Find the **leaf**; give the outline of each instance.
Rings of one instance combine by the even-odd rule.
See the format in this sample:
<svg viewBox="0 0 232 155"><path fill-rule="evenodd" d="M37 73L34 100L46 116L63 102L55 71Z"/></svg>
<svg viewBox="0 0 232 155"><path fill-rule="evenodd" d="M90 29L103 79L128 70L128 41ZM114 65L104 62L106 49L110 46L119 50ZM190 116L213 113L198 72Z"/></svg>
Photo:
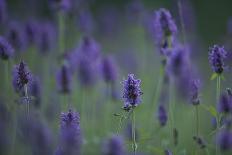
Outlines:
<svg viewBox="0 0 232 155"><path fill-rule="evenodd" d="M217 73L213 73L210 79L210 80L214 80L218 75Z"/></svg>
<svg viewBox="0 0 232 155"><path fill-rule="evenodd" d="M211 106L211 105L208 107L204 106L206 105L201 104L201 108L202 107L212 115L212 116L217 117L217 113L218 114L215 108L216 107Z"/></svg>

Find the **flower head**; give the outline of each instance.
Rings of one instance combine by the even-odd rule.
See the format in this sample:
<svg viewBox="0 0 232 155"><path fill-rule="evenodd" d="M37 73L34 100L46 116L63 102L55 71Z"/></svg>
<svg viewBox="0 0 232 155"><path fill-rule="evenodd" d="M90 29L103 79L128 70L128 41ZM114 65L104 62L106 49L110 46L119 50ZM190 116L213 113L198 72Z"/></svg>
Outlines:
<svg viewBox="0 0 232 155"><path fill-rule="evenodd" d="M221 130L217 137L217 142L221 150L224 151L231 149L232 145L232 135L231 131L226 130L222 130L222 132Z"/></svg>
<svg viewBox="0 0 232 155"><path fill-rule="evenodd" d="M13 82L12 80L13 86L16 92L20 92L22 90L25 85L30 84L31 84L32 80L32 75L27 65L22 61L18 64L20 65L16 65L13 70Z"/></svg>
<svg viewBox="0 0 232 155"><path fill-rule="evenodd" d="M225 47L221 47L217 45L214 45L211 49L210 47L209 56L209 62L213 71L218 74L221 74L224 70L225 69L224 60L226 57L227 53L224 48Z"/></svg>
<svg viewBox="0 0 232 155"><path fill-rule="evenodd" d="M134 74L129 74L127 79L122 82L124 87L123 93L124 103L124 108L125 110L129 110L132 106L132 108L137 106L137 105L141 103L141 95L143 94L140 88L140 84L141 80L140 79L136 79L134 78Z"/></svg>
<svg viewBox="0 0 232 155"><path fill-rule="evenodd" d="M200 104L199 91L200 84L200 80L192 80L190 83L190 91L189 89L190 93L189 96L190 94L190 102L194 105L199 105Z"/></svg>
<svg viewBox="0 0 232 155"><path fill-rule="evenodd" d="M31 85L29 85L29 90L30 96L31 94L34 98L35 96L35 106L38 107L40 106L41 102L41 96L42 98L41 91L41 85L40 81L38 77L33 77L33 79Z"/></svg>
<svg viewBox="0 0 232 155"><path fill-rule="evenodd" d="M118 136L112 136L108 141L106 145L104 147L103 154L106 155L124 155L125 153L124 143L122 137Z"/></svg>
<svg viewBox="0 0 232 155"><path fill-rule="evenodd" d="M60 132L60 141L58 149L56 153L56 154L67 155L65 154L73 155L80 154L81 144L81 137L80 124L80 120L79 113L74 112L71 110L70 110L66 113L61 113Z"/></svg>
<svg viewBox="0 0 232 155"><path fill-rule="evenodd" d="M72 75L71 71L68 66L64 64L65 65L62 65L60 69L57 73L56 78L57 83L58 91L62 93L69 93L71 91Z"/></svg>
<svg viewBox="0 0 232 155"><path fill-rule="evenodd" d="M220 97L218 104L218 110L219 112L228 113L232 112L232 99L229 93L228 95L228 92L223 92Z"/></svg>
<svg viewBox="0 0 232 155"><path fill-rule="evenodd" d="M162 105L160 105L158 109L158 119L161 126L165 126L168 118L166 110L164 106Z"/></svg>
<svg viewBox="0 0 232 155"><path fill-rule="evenodd" d="M106 82L110 82L111 83L115 82L115 81L117 77L117 72L116 63L115 65L114 61L112 57L106 57L102 59L102 69L103 77Z"/></svg>
<svg viewBox="0 0 232 155"><path fill-rule="evenodd" d="M14 49L12 47L7 41L5 38L1 37L0 38L0 58L4 60L8 60L9 58L13 57L14 53Z"/></svg>

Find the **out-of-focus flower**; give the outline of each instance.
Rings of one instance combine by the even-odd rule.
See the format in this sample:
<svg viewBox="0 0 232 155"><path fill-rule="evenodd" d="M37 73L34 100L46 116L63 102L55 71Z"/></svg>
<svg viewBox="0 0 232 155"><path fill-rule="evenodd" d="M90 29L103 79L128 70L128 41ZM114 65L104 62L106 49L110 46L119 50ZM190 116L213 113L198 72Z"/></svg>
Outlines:
<svg viewBox="0 0 232 155"><path fill-rule="evenodd" d="M41 91L41 85L40 81L38 77L33 77L33 79L31 85L29 85L29 91L30 95L34 97L35 99L34 98L35 107L40 107L41 101L41 96L42 98Z"/></svg>
<svg viewBox="0 0 232 155"><path fill-rule="evenodd" d="M225 92L223 92L220 97L218 104L218 111L222 113L228 113L232 112L232 100L231 96L230 96Z"/></svg>
<svg viewBox="0 0 232 155"><path fill-rule="evenodd" d="M158 109L158 115L157 115L159 122L161 126L165 126L167 122L168 117L167 114L165 107L162 105L160 105Z"/></svg>
<svg viewBox="0 0 232 155"><path fill-rule="evenodd" d="M79 27L81 32L84 32L84 34L91 34L93 32L94 28L94 20L90 11L91 10L86 9L82 9L81 11L80 9L77 20L78 27Z"/></svg>
<svg viewBox="0 0 232 155"><path fill-rule="evenodd" d="M61 113L60 132L60 136L59 145L57 150L55 154L58 155L79 155L81 150L81 143L82 143L80 127L80 120L79 113L74 112L71 110L70 110L66 113Z"/></svg>
<svg viewBox="0 0 232 155"><path fill-rule="evenodd" d="M24 30L25 28L25 33L27 40L28 43L30 44L34 44L38 41L39 33L38 34L40 26L39 23L34 20L30 20L25 23L25 27Z"/></svg>
<svg viewBox="0 0 232 155"><path fill-rule="evenodd" d="M104 144L103 153L105 155L124 155L125 153L125 147L122 137L118 136L112 136L107 142L105 146Z"/></svg>
<svg viewBox="0 0 232 155"><path fill-rule="evenodd" d="M172 152L168 149L167 149L164 151L165 155L172 155Z"/></svg>
<svg viewBox="0 0 232 155"><path fill-rule="evenodd" d="M173 43L173 38L176 34L177 32L177 28L175 23L169 11L163 8L162 8L155 12L153 23L153 27L155 35L156 36L154 36L157 43L157 45L161 50L161 54L163 54L162 51L162 49L169 48Z"/></svg>
<svg viewBox="0 0 232 155"><path fill-rule="evenodd" d="M66 64L63 64L57 73L56 78L57 87L59 92L64 93L70 93L71 89L72 79L72 74L69 68Z"/></svg>
<svg viewBox="0 0 232 155"><path fill-rule="evenodd" d="M217 143L222 151L230 150L232 146L232 135L231 131L226 130L222 130L217 136Z"/></svg>
<svg viewBox="0 0 232 155"><path fill-rule="evenodd" d="M39 49L39 53L40 52L43 54L45 54L52 50L54 48L55 40L56 36L55 29L52 23L46 22L44 22L39 24L40 25L38 30L38 34L37 45Z"/></svg>
<svg viewBox="0 0 232 155"><path fill-rule="evenodd" d="M193 136L193 140L197 143L200 148L203 149L206 147L206 144L204 140L203 139L203 138L195 136Z"/></svg>
<svg viewBox="0 0 232 155"><path fill-rule="evenodd" d="M142 4L141 0L133 0L135 1L130 1L132 2L128 4L126 8L126 12L129 20L130 19L132 21L136 21L136 22L141 20L143 16L144 11L145 11L143 3Z"/></svg>
<svg viewBox="0 0 232 155"><path fill-rule="evenodd" d="M5 38L1 37L0 38L0 58L4 60L8 60L8 59L13 57L14 53L14 49L13 48L8 42Z"/></svg>
<svg viewBox="0 0 232 155"><path fill-rule="evenodd" d="M209 62L213 71L218 74L221 74L224 70L225 69L224 60L226 57L227 53L224 48L225 47L221 47L217 45L214 45L214 46L210 48L209 53Z"/></svg>
<svg viewBox="0 0 232 155"><path fill-rule="evenodd" d="M191 80L190 85L190 91L189 89L190 93L189 96L190 94L190 102L194 105L199 105L200 104L199 91L200 84L200 80Z"/></svg>
<svg viewBox="0 0 232 155"><path fill-rule="evenodd" d="M141 103L141 95L143 94L140 88L141 79L140 81L140 79L136 79L134 78L134 74L129 74L127 79L122 82L124 90L123 88L123 92L124 106L125 111L126 110L130 110L131 107L135 107Z"/></svg>
<svg viewBox="0 0 232 155"><path fill-rule="evenodd" d="M6 38L15 49L15 50L24 51L27 45L27 40L25 35L25 31L24 31L22 26L19 22L13 21L11 23L10 21L8 28L7 26Z"/></svg>
<svg viewBox="0 0 232 155"><path fill-rule="evenodd" d="M0 24L2 24L6 21L7 15L6 4L5 0L0 0Z"/></svg>
<svg viewBox="0 0 232 155"><path fill-rule="evenodd" d="M12 76L13 80L12 83L14 88L16 92L20 92L23 88L24 90L24 86L29 84L29 86L32 82L32 75L27 65L22 61L18 64L20 65L15 65L13 69L13 72Z"/></svg>
<svg viewBox="0 0 232 155"><path fill-rule="evenodd" d="M32 154L37 155L42 155L40 154L47 155L51 155L52 153L52 137L51 130L42 122L40 117L37 116L37 114L33 113L29 116L31 117L26 118L26 116L21 116L18 121L20 122L19 125L18 136L21 140L21 141L30 146L32 153Z"/></svg>
<svg viewBox="0 0 232 155"><path fill-rule="evenodd" d="M117 77L117 68L113 58L109 56L102 59L102 71L104 80L108 83L114 83L116 81Z"/></svg>
<svg viewBox="0 0 232 155"><path fill-rule="evenodd" d="M50 0L50 4L52 8L56 10L61 11L67 12L68 11L72 8L72 0Z"/></svg>

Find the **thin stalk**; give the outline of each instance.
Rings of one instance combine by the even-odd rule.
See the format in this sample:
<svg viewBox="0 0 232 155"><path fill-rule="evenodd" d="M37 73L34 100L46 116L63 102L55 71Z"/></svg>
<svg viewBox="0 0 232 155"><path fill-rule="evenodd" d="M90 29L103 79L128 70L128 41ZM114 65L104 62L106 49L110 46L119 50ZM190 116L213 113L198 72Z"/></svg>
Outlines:
<svg viewBox="0 0 232 155"><path fill-rule="evenodd" d="M172 85L172 81L170 78L169 89L169 111L170 125L170 134L172 135L170 135L173 139L173 135L174 123L174 113L173 115L174 106L173 91Z"/></svg>
<svg viewBox="0 0 232 155"><path fill-rule="evenodd" d="M136 139L135 130L136 126L135 128L135 110L133 107L132 112L132 133L133 143L132 144L133 154L136 155L137 147Z"/></svg>
<svg viewBox="0 0 232 155"><path fill-rule="evenodd" d="M111 111L111 84L109 83L107 83L107 94L106 101L104 106L105 112L104 120L105 128L105 132L107 132L107 127L111 126L109 124L109 119L108 119L110 115L109 115Z"/></svg>
<svg viewBox="0 0 232 155"><path fill-rule="evenodd" d="M186 34L185 36L186 33L184 21L183 17L182 6L181 0L179 0L178 3L178 9L180 18L180 22L182 31L183 42L185 45L186 41Z"/></svg>
<svg viewBox="0 0 232 155"><path fill-rule="evenodd" d="M199 110L198 105L195 106L196 114L196 135L198 138L199 134Z"/></svg>
<svg viewBox="0 0 232 155"><path fill-rule="evenodd" d="M5 86L6 94L9 95L8 92L9 94L8 90L9 84L9 61L8 59L5 63L4 67L5 69Z"/></svg>
<svg viewBox="0 0 232 155"><path fill-rule="evenodd" d="M221 79L219 74L217 77L217 88L216 93L217 91L216 98L216 104L219 100L220 96L221 84ZM218 113L216 119L217 125L216 132L217 130L216 135L217 138L217 132L219 131L220 127L220 118ZM216 149L216 155L220 155L221 154L217 144L215 141Z"/></svg>
<svg viewBox="0 0 232 155"><path fill-rule="evenodd" d="M25 94L26 100L26 106L27 116L29 119L29 107L30 109L29 104L30 104L29 101L28 91L27 84L25 84L24 87Z"/></svg>
<svg viewBox="0 0 232 155"><path fill-rule="evenodd" d="M62 56L63 53L65 48L65 42L64 44L65 36L65 16L64 12L60 11L58 15L58 19L59 33L59 50L58 48L60 56Z"/></svg>

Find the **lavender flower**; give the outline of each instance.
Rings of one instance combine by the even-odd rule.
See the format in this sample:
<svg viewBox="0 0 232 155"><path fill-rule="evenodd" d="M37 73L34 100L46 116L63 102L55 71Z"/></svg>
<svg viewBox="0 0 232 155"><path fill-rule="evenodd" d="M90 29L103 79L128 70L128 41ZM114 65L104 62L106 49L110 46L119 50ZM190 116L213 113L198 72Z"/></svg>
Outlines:
<svg viewBox="0 0 232 155"><path fill-rule="evenodd" d="M230 131L226 130L222 130L222 132L221 130L217 137L217 142L220 147L221 150L223 151L230 150L232 146L232 133Z"/></svg>
<svg viewBox="0 0 232 155"><path fill-rule="evenodd" d="M57 10L60 11L64 11L65 12L70 10L72 6L72 4L71 0L50 0L50 3L52 8Z"/></svg>
<svg viewBox="0 0 232 155"><path fill-rule="evenodd" d="M22 61L18 64L20 65L16 65L13 70L13 79L12 83L14 88L16 92L20 92L24 87L26 85L31 84L32 80L32 75L27 65Z"/></svg>
<svg viewBox="0 0 232 155"><path fill-rule="evenodd" d="M200 103L199 92L200 80L192 80L190 83L190 95L189 93L190 97L190 102L194 105L199 105Z"/></svg>
<svg viewBox="0 0 232 155"><path fill-rule="evenodd" d="M27 118L24 116L20 116L18 121L21 122L17 124L19 124L18 133L20 140L20 141L24 142L31 147L28 148L31 148L32 154L37 155L42 155L40 154L47 155L53 154L52 153L52 136L51 131L41 119L41 118L36 115L38 114L33 113L33 116L31 113L31 116Z"/></svg>
<svg viewBox="0 0 232 155"><path fill-rule="evenodd" d="M53 24L48 22L44 22L42 23L41 23L39 28L38 31L37 45L39 49L40 52L44 54L49 53L47 52L51 51L54 46L56 36L55 33L55 29L53 25L51 25Z"/></svg>
<svg viewBox="0 0 232 155"><path fill-rule="evenodd" d="M38 41L38 37L39 33L38 34L39 30L38 32L40 25L38 24L39 23L33 20L29 20L25 25L25 33L27 40L28 43L33 44L37 42Z"/></svg>
<svg viewBox="0 0 232 155"><path fill-rule="evenodd" d="M108 56L108 57L103 58L102 61L102 68L103 76L104 80L108 83L114 83L116 81L117 75L117 70L115 62L114 62L113 58Z"/></svg>
<svg viewBox="0 0 232 155"><path fill-rule="evenodd" d="M77 21L78 26L80 29L80 31L85 33L86 34L91 34L92 31L93 33L94 27L94 21L91 13L90 10L86 9L84 9L80 11L79 14Z"/></svg>
<svg viewBox="0 0 232 155"><path fill-rule="evenodd" d="M14 53L14 49L12 47L7 41L5 38L1 37L0 38L0 58L4 60L8 60L8 59L13 57Z"/></svg>
<svg viewBox="0 0 232 155"><path fill-rule="evenodd" d="M35 96L35 106L38 107L40 106L41 102L41 96L42 98L41 91L41 85L40 81L38 77L33 77L33 79L31 85L29 85L29 90L30 96L31 94L34 98Z"/></svg>
<svg viewBox="0 0 232 155"><path fill-rule="evenodd" d="M64 93L70 93L71 89L72 79L72 74L68 66L64 64L64 66L63 64L58 72L57 71L56 79L58 90L59 92Z"/></svg>
<svg viewBox="0 0 232 155"><path fill-rule="evenodd" d="M2 24L6 21L7 15L6 8L6 4L5 0L0 0L0 23Z"/></svg>
<svg viewBox="0 0 232 155"><path fill-rule="evenodd" d="M231 96L230 96L226 93L225 92L221 94L218 104L218 110L219 112L228 113L232 112L232 100Z"/></svg>
<svg viewBox="0 0 232 155"><path fill-rule="evenodd" d="M129 74L128 77L128 79L123 81L122 83L123 83L124 88L123 92L124 104L124 109L126 110L130 110L131 107L135 107L141 103L141 97L140 97L143 93L141 92L140 85L141 80L137 79L134 78L134 74Z"/></svg>
<svg viewBox="0 0 232 155"><path fill-rule="evenodd" d="M172 152L169 150L167 149L164 151L165 155L172 155Z"/></svg>
<svg viewBox="0 0 232 155"><path fill-rule="evenodd" d="M153 24L155 34L155 38L157 43L159 47L164 48L166 48L172 45L173 37L177 32L177 28L175 23L169 11L163 8L162 8L155 12ZM171 45L170 43L171 40Z"/></svg>
<svg viewBox="0 0 232 155"><path fill-rule="evenodd" d="M165 126L167 122L168 117L167 114L165 107L162 105L160 105L158 109L158 119L161 126Z"/></svg>
<svg viewBox="0 0 232 155"><path fill-rule="evenodd" d="M72 110L68 110L70 111L66 113L61 113L60 135L60 141L59 146L56 153L58 155L78 155L80 154L81 144L81 139L80 124L80 120L79 113L73 112Z"/></svg>
<svg viewBox="0 0 232 155"><path fill-rule="evenodd" d="M213 71L218 74L221 74L224 70L225 69L224 60L226 57L227 53L224 48L225 47L221 47L217 45L214 45L211 49L210 47L209 56L209 62Z"/></svg>
<svg viewBox="0 0 232 155"><path fill-rule="evenodd" d="M6 36L7 39L14 48L20 51L26 50L25 49L27 45L27 42L25 34L20 23L15 21L14 22L10 22Z"/></svg>
<svg viewBox="0 0 232 155"><path fill-rule="evenodd" d="M124 155L125 153L124 143L122 137L118 136L112 136L108 141L106 145L104 147L103 154L106 155Z"/></svg>

